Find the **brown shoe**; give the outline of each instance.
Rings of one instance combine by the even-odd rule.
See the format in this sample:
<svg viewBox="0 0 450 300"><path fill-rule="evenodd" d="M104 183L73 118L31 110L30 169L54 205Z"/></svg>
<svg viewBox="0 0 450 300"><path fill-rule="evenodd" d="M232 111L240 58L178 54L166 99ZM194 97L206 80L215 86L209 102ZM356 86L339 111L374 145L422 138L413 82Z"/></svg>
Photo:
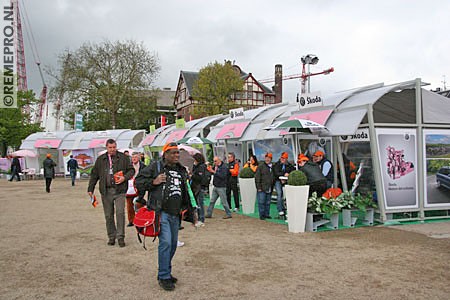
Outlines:
<svg viewBox="0 0 450 300"><path fill-rule="evenodd" d="M124 239L120 239L119 238L118 243L120 247L125 247L125 244Z"/></svg>
<svg viewBox="0 0 450 300"><path fill-rule="evenodd" d="M226 215L222 218L224 219L228 219L232 218L232 216Z"/></svg>

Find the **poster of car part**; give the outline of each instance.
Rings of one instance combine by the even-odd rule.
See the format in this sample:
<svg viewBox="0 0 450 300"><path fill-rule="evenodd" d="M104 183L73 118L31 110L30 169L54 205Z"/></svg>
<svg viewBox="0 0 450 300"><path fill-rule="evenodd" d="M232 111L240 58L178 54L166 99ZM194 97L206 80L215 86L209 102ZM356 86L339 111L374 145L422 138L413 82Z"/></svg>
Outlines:
<svg viewBox="0 0 450 300"><path fill-rule="evenodd" d="M425 207L433 207L450 206L450 130L424 130L424 146L426 172L424 178L425 196Z"/></svg>
<svg viewBox="0 0 450 300"><path fill-rule="evenodd" d="M386 209L418 208L417 175L417 154L416 131L413 129L402 129L376 129L376 133L378 142L378 148L379 154L385 204Z"/></svg>

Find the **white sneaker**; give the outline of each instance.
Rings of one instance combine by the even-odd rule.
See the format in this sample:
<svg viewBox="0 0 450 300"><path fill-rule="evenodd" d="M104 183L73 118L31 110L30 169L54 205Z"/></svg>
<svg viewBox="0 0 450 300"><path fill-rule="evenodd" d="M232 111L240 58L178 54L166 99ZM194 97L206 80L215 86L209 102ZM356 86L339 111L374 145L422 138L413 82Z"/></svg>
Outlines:
<svg viewBox="0 0 450 300"><path fill-rule="evenodd" d="M280 211L282 212L279 212L279 216L284 216L285 215L284 211Z"/></svg>
<svg viewBox="0 0 450 300"><path fill-rule="evenodd" d="M239 209L238 208L234 208L234 212L239 212Z"/></svg>
<svg viewBox="0 0 450 300"><path fill-rule="evenodd" d="M181 247L184 246L185 243L181 241L177 241L177 247Z"/></svg>
<svg viewBox="0 0 450 300"><path fill-rule="evenodd" d="M195 225L195 227L198 227L196 228L200 227L204 227L205 225L202 221L198 221Z"/></svg>

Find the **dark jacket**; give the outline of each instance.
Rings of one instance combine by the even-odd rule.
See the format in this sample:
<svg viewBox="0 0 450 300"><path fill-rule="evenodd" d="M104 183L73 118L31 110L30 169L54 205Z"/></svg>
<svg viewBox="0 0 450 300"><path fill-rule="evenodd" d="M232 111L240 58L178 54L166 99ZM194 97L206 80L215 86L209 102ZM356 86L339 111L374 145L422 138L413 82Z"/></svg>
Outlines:
<svg viewBox="0 0 450 300"><path fill-rule="evenodd" d="M141 170L136 178L136 187L138 190L139 198L143 198L148 190L148 198L147 205L152 209L158 211L164 211L172 215L179 214L184 210L190 208L191 204L187 188L187 180L188 176L186 170L182 165L178 163L174 166L170 167L164 161L154 161L148 166ZM153 185L153 181L160 173L166 173L167 177L170 169L175 170L182 175L181 185L182 195L182 199L180 207L173 207L169 202L168 195L166 192L166 182L158 185Z"/></svg>
<svg viewBox="0 0 450 300"><path fill-rule="evenodd" d="M280 180L279 177L285 175L285 173L289 173L296 169L295 168L293 165L288 162L287 161L285 165L285 169L283 172L283 164L280 162L282 161L277 161L273 166L273 171L274 179L275 181Z"/></svg>
<svg viewBox="0 0 450 300"><path fill-rule="evenodd" d="M50 158L46 158L43 163L44 174L44 178L55 178L55 169L56 163Z"/></svg>
<svg viewBox="0 0 450 300"><path fill-rule="evenodd" d="M255 183L257 190L257 191L270 192L272 191L274 183L273 167L273 163L271 169L265 162L261 162L258 167L255 174Z"/></svg>
<svg viewBox="0 0 450 300"><path fill-rule="evenodd" d="M299 167L299 170L303 171L305 174L307 178L307 184L309 184L321 182L326 182L326 178L322 173L321 169L320 168L316 163L308 161L303 167Z"/></svg>
<svg viewBox="0 0 450 300"><path fill-rule="evenodd" d="M72 158L67 162L67 171L74 170L78 169L78 164L76 159Z"/></svg>
<svg viewBox="0 0 450 300"><path fill-rule="evenodd" d="M214 174L213 183L214 187L227 187L227 185L231 175L227 165L223 162L217 167L216 166L216 171Z"/></svg>
<svg viewBox="0 0 450 300"><path fill-rule="evenodd" d="M193 168L191 180L191 188L194 194L195 195L199 195L198 194L201 190L201 186L202 180L204 176L208 176L205 174L210 172L208 171L205 163L201 163L201 164L194 165Z"/></svg>
<svg viewBox="0 0 450 300"><path fill-rule="evenodd" d="M14 157L11 164L11 172L15 170L17 174L22 172L20 162L18 158L16 157Z"/></svg>
<svg viewBox="0 0 450 300"><path fill-rule="evenodd" d="M108 154L104 153L98 157L91 172L90 177L88 188L88 192L94 192L95 186L98 180L99 182L99 189L101 194L106 194L106 177L109 176L109 163ZM115 185L116 193L125 194L128 188L128 180L132 178L135 172L133 167L129 158L122 153L117 151L113 159L113 172L114 174L122 170L125 178L124 182L118 185Z"/></svg>

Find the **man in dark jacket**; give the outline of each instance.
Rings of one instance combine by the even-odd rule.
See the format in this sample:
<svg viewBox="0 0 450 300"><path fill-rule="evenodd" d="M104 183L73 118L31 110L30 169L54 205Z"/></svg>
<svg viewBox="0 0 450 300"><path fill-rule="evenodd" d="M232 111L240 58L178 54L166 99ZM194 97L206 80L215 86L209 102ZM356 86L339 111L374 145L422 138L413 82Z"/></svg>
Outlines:
<svg viewBox="0 0 450 300"><path fill-rule="evenodd" d="M11 177L9 181L13 181L14 177L17 176L17 181L21 181L21 179L19 173L21 173L21 167L19 159L16 157L14 157L11 164Z"/></svg>
<svg viewBox="0 0 450 300"><path fill-rule="evenodd" d="M147 190L149 193L148 205L159 214L160 222L160 227L158 251L158 281L160 286L165 290L172 291L178 279L172 276L172 260L177 249L178 233L180 222L180 215L182 211L190 207L190 201L187 186L187 181L188 175L186 170L179 162L180 154L176 143L168 143L163 148L163 161L155 161L141 171L136 179L139 197L143 197Z"/></svg>
<svg viewBox="0 0 450 300"><path fill-rule="evenodd" d="M261 220L270 219L270 206L271 198L274 182L272 163L272 153L266 153L265 157L265 161L260 163L256 171L255 176L255 186L256 184L258 202L259 216Z"/></svg>
<svg viewBox="0 0 450 300"><path fill-rule="evenodd" d="M330 160L326 159L325 156L324 152L323 152L319 150L314 153L313 158L313 162L317 164L320 168L327 181L326 187L328 188L332 187L332 186L334 182L334 176L333 165Z"/></svg>
<svg viewBox="0 0 450 300"><path fill-rule="evenodd" d="M128 186L128 180L132 178L135 172L128 157L122 153L117 151L117 145L114 139L108 139L106 143L106 148L107 152L98 157L92 170L90 175L90 179L88 187L88 195L92 197L97 182L99 181L99 187L105 216L107 233L109 240L108 245L113 246L117 237L119 247L125 247L125 196ZM115 210L117 226L114 219L114 212Z"/></svg>
<svg viewBox="0 0 450 300"><path fill-rule="evenodd" d="M44 175L44 177L46 181L46 192L49 193L50 193L50 188L52 180L53 179L55 178L55 169L56 163L51 159L51 155L49 152L46 156L46 158L43 163Z"/></svg>
<svg viewBox="0 0 450 300"><path fill-rule="evenodd" d="M308 157L302 154L299 154L298 159L299 170L303 171L307 178L307 184L310 186L309 191L309 196L311 196L313 192L316 192L318 197L321 197L324 192L326 191L327 187L327 179L322 173L319 166L313 162L310 162Z"/></svg>
<svg viewBox="0 0 450 300"><path fill-rule="evenodd" d="M211 218L216 201L220 197L221 202L226 214L222 219L227 219L232 218L230 209L227 202L226 191L230 174L228 167L225 165L219 157L215 156L214 159L214 165L215 165L214 169L209 169L210 172L214 174L213 181L213 190L211 195L210 204L207 210L206 218Z"/></svg>
<svg viewBox="0 0 450 300"><path fill-rule="evenodd" d="M234 211L238 213L240 205L239 202L238 177L239 173L239 164L237 161L233 152L229 152L227 156L228 166L230 173L230 175L227 186L227 202L229 206L230 210L232 208L231 199L231 193L233 193L233 197L235 206Z"/></svg>
<svg viewBox="0 0 450 300"><path fill-rule="evenodd" d="M78 163L76 159L73 158L73 155L70 155L70 158L67 163L67 171L70 173L72 184L73 187L75 184L76 175L78 167Z"/></svg>
<svg viewBox="0 0 450 300"><path fill-rule="evenodd" d="M279 161L276 162L273 167L273 171L275 184L275 188L277 195L277 208L279 216L282 217L285 215L285 208L283 198L283 187L287 181L279 178L281 177L288 177L290 172L296 169L293 165L288 162L288 152L283 152L280 157Z"/></svg>

